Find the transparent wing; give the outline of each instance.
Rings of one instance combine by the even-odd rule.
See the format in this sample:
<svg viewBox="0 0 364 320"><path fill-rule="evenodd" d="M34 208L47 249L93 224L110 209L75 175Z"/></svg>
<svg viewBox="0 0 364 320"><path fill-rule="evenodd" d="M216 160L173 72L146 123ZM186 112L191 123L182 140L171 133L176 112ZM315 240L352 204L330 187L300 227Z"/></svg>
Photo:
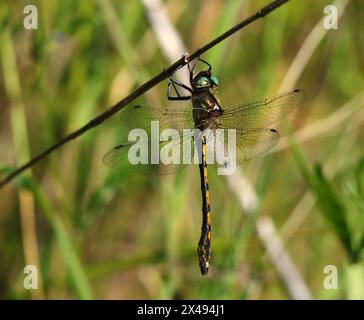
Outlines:
<svg viewBox="0 0 364 320"><path fill-rule="evenodd" d="M138 106L129 106L121 113L120 117L123 124L129 130L128 136L132 135L135 130L139 130L138 140L134 142L127 142L119 145L108 152L103 159L104 164L119 171L132 170L146 174L160 174L162 175L174 173L193 161L194 147L193 136L194 120L193 122L192 108L175 107L169 108L161 108L136 105ZM160 141L164 133L169 140L164 141Z"/></svg>
<svg viewBox="0 0 364 320"><path fill-rule="evenodd" d="M235 139L227 134L228 133L225 129L222 136L218 131L214 130L209 132L207 140L207 163L214 166L221 167L228 167L234 164L238 166L251 159L262 155L277 144L279 138L279 134L275 129L265 128L257 128L259 129L243 130L235 130ZM232 156L235 160L232 163ZM212 142L212 141L214 141L214 146ZM212 155L214 152L214 158Z"/></svg>
<svg viewBox="0 0 364 320"><path fill-rule="evenodd" d="M237 150L236 154L237 160L237 166L251 159L262 155L275 146L278 142L279 138L279 134L276 130L267 128L260 129L254 129L247 131L236 131L236 138Z"/></svg>
<svg viewBox="0 0 364 320"><path fill-rule="evenodd" d="M135 106L129 106L121 113L120 117L122 122L125 127L129 129L134 128L141 128L150 133L151 123L153 121L158 121L160 131L171 128L177 129L181 134L183 129L193 128L194 126L193 118L192 113L192 108L183 108L179 107L165 108L160 108L149 106L142 106L139 105Z"/></svg>
<svg viewBox="0 0 364 320"><path fill-rule="evenodd" d="M229 107L224 110L222 115L220 118L220 122L219 127L223 129L234 128L238 130L246 130L258 128L265 128L277 121L293 110L301 104L304 98L304 90L294 90L294 91L283 93L273 98L269 98L257 101L240 104Z"/></svg>
<svg viewBox="0 0 364 320"><path fill-rule="evenodd" d="M148 136L142 137L134 142L126 142L115 147L105 154L103 160L104 164L119 171L128 171L132 170L144 174L150 174L165 175L174 173L182 169L189 163L193 163L194 145L193 133L184 133L182 136L177 133L169 132L169 138L165 137L166 141L159 141L159 137L152 139Z"/></svg>

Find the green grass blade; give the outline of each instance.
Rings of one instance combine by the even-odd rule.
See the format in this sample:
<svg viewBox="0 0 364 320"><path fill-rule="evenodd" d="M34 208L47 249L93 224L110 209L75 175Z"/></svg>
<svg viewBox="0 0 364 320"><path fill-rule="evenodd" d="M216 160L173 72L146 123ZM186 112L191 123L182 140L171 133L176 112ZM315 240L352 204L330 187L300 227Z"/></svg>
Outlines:
<svg viewBox="0 0 364 320"><path fill-rule="evenodd" d="M29 179L23 176L15 180L16 184L21 188L25 188L29 190L33 193L36 203L40 208L46 219L51 226L58 244L66 266L71 278L72 283L79 298L82 299L92 299L92 293L91 288L83 268L82 264L70 237L65 228L61 220L45 196L37 186Z"/></svg>
<svg viewBox="0 0 364 320"><path fill-rule="evenodd" d="M294 157L302 174L306 180L311 190L317 197L318 205L326 221L335 233L346 250L350 258L353 259L353 252L351 234L347 220L347 211L343 200L339 195L331 183L325 177L320 166L316 166L314 170L311 170L302 152L297 144L291 138Z"/></svg>

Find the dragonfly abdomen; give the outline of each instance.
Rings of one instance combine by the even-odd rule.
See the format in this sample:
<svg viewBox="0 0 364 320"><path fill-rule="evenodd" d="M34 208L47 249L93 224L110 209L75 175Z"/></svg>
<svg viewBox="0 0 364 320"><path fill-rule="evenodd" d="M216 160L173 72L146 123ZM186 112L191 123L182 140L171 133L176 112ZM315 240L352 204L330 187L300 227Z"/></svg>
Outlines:
<svg viewBox="0 0 364 320"><path fill-rule="evenodd" d="M206 275L208 273L210 257L211 239L211 220L210 203L210 199L208 181L207 167L206 158L206 137L204 134L202 137L202 160L200 164L199 163L201 181L202 203L202 210L203 214L202 218L201 237L198 244L198 253L200 270L202 275Z"/></svg>

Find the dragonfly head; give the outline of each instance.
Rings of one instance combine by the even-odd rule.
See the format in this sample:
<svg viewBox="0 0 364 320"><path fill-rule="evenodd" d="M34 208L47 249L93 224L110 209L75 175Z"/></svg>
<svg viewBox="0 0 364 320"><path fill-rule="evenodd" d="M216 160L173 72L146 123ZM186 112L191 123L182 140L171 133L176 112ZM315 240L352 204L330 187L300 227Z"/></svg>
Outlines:
<svg viewBox="0 0 364 320"><path fill-rule="evenodd" d="M201 71L194 77L191 84L194 89L197 90L204 90L217 87L219 83L218 79L216 77L212 76L210 71Z"/></svg>

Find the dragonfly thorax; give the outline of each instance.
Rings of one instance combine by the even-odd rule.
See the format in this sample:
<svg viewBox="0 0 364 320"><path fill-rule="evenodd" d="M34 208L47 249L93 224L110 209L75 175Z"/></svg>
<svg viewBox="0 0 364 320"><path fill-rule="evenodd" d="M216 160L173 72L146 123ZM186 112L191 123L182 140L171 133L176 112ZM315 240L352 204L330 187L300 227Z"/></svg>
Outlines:
<svg viewBox="0 0 364 320"><path fill-rule="evenodd" d="M218 129L219 119L223 111L214 95L208 91L204 91L195 94L192 96L193 112L193 116L195 127L201 130L210 129Z"/></svg>

